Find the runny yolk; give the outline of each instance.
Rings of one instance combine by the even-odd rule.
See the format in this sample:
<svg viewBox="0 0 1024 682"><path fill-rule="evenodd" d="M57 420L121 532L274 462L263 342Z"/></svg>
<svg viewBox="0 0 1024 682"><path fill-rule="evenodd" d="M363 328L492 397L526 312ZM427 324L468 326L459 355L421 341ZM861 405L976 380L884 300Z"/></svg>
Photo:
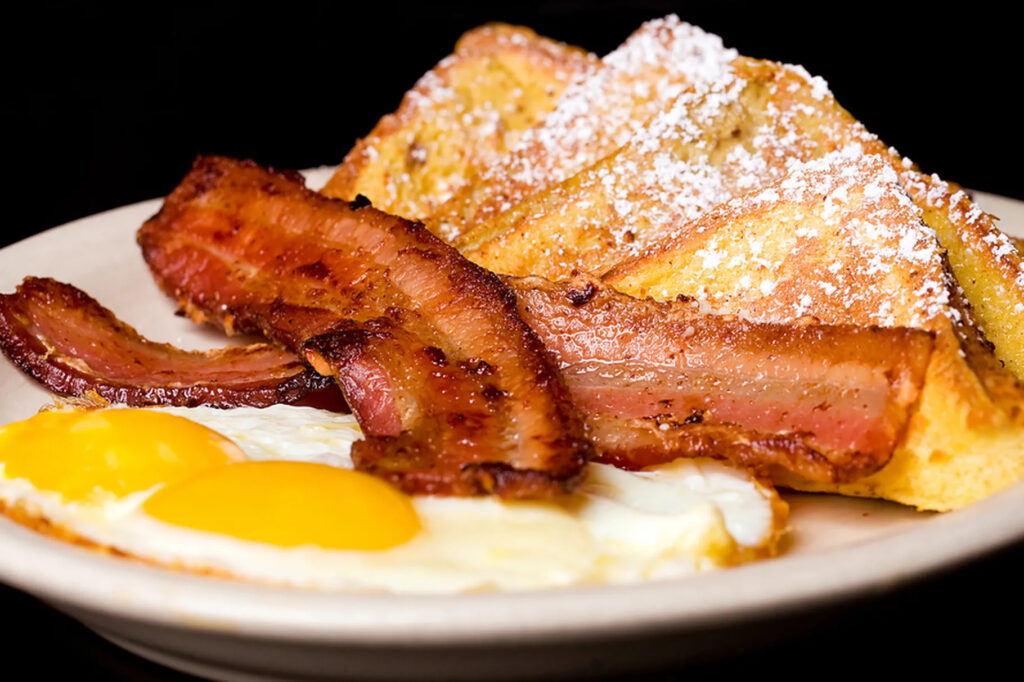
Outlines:
<svg viewBox="0 0 1024 682"><path fill-rule="evenodd" d="M251 461L209 470L187 480L158 490L144 504L145 511L164 522L199 530L229 535L236 538L287 547L313 545L328 549L383 550L406 542L418 532L420 524L409 498L382 481L366 474L310 462Z"/></svg>
<svg viewBox="0 0 1024 682"><path fill-rule="evenodd" d="M210 468L246 459L241 449L229 439L208 428L183 417L144 409L112 409L108 410L45 411L25 420L0 427L0 459L5 479L27 479L37 489L60 494L65 501L100 502L111 495L117 497L149 489L156 485L176 482Z"/></svg>

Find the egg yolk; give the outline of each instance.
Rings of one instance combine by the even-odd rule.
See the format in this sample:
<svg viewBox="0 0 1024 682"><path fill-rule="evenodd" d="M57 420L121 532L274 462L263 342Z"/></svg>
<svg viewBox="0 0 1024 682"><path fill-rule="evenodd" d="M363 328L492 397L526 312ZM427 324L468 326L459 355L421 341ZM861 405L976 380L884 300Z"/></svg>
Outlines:
<svg viewBox="0 0 1024 682"><path fill-rule="evenodd" d="M236 538L287 547L313 545L328 549L383 550L406 542L419 531L420 523L409 498L382 481L363 473L311 462L251 461L209 470L185 481L160 489L144 502L144 509L152 516L165 522L198 530L229 535Z"/></svg>
<svg viewBox="0 0 1024 682"><path fill-rule="evenodd" d="M246 458L241 449L230 440L210 429L183 417L142 409L47 411L0 428L0 460L5 478L27 480L38 489L60 494L65 501L99 502L110 496L120 497L165 483L173 483L208 469Z"/></svg>

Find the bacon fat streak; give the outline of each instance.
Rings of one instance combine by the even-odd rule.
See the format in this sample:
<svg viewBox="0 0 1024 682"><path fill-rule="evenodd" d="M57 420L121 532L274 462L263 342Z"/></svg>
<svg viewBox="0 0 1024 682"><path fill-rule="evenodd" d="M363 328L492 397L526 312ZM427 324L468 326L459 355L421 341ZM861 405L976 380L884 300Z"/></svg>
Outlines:
<svg viewBox="0 0 1024 682"><path fill-rule="evenodd" d="M752 323L735 317L700 314L691 302L640 300L621 294L584 275L556 285L541 278L507 279L517 293L519 312L550 350L577 405L586 416L590 434L603 460L631 469L670 461L681 455L724 457L774 478L783 471L817 482L851 481L874 472L887 463L903 433L922 386L934 342L929 332L897 328Z"/></svg>

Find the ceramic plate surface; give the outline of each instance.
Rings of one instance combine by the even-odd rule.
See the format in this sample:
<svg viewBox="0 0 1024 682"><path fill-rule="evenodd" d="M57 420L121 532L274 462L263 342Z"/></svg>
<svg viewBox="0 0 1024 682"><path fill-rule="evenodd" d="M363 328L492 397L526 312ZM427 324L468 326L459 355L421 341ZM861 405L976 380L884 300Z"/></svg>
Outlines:
<svg viewBox="0 0 1024 682"><path fill-rule="evenodd" d="M161 662L204 675L236 680L356 677L463 678L628 669L696 656L748 637L757 622L858 595L882 591L1024 538L1024 483L964 509L943 515L919 513L893 504L828 496L790 495L792 531L782 557L685 579L626 586L442 597L329 594L247 584L178 573L94 553L42 536L0 517L0 580L47 600L123 646ZM173 315L173 305L155 288L134 242L134 231L159 208L159 201L149 201L103 213L56 228L0 250L0 291L11 291L25 275L51 276L82 288L148 337L192 349L223 345L223 338ZM31 416L51 396L4 360L0 364L0 424ZM1003 230L1024 237L1024 202L978 193L980 205L1002 217ZM311 186L319 186L326 177L323 170L309 173Z"/></svg>

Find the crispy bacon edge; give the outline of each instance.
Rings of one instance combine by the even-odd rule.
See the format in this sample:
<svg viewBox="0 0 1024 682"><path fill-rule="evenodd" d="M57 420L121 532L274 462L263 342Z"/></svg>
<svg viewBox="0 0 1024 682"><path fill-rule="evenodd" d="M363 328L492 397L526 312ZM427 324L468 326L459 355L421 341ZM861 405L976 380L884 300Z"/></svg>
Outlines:
<svg viewBox="0 0 1024 682"><path fill-rule="evenodd" d="M134 406L168 405L193 407L200 405L224 408L243 406L264 407L279 403L291 403L331 383L292 354L265 343L206 351L186 351L147 339L85 293L71 285L47 278L27 277L13 294L0 294L0 346L14 364L57 395L80 397L92 391L110 402Z"/></svg>
<svg viewBox="0 0 1024 682"><path fill-rule="evenodd" d="M200 157L157 214L140 228L137 238L156 281L191 317L231 330L256 331L304 357L320 372L334 377L368 437L352 446L355 467L374 474L413 494L469 495L494 493L507 498L549 497L575 488L593 451L582 421L538 339L517 315L514 294L493 274L473 264L418 224L380 212L363 203L328 199L305 188L301 176L223 157Z"/></svg>
<svg viewBox="0 0 1024 682"><path fill-rule="evenodd" d="M626 296L585 275L575 273L574 279L556 284L538 277L505 278L516 292L520 313L549 349L586 420L600 460L633 469L666 462L681 456L708 456L728 459L774 480L792 480L791 473L811 482L846 482L866 476L886 465L901 439L920 394L934 343L933 334L915 329L820 325L814 322L790 325L754 323L732 316L702 314L690 301L659 302Z"/></svg>

